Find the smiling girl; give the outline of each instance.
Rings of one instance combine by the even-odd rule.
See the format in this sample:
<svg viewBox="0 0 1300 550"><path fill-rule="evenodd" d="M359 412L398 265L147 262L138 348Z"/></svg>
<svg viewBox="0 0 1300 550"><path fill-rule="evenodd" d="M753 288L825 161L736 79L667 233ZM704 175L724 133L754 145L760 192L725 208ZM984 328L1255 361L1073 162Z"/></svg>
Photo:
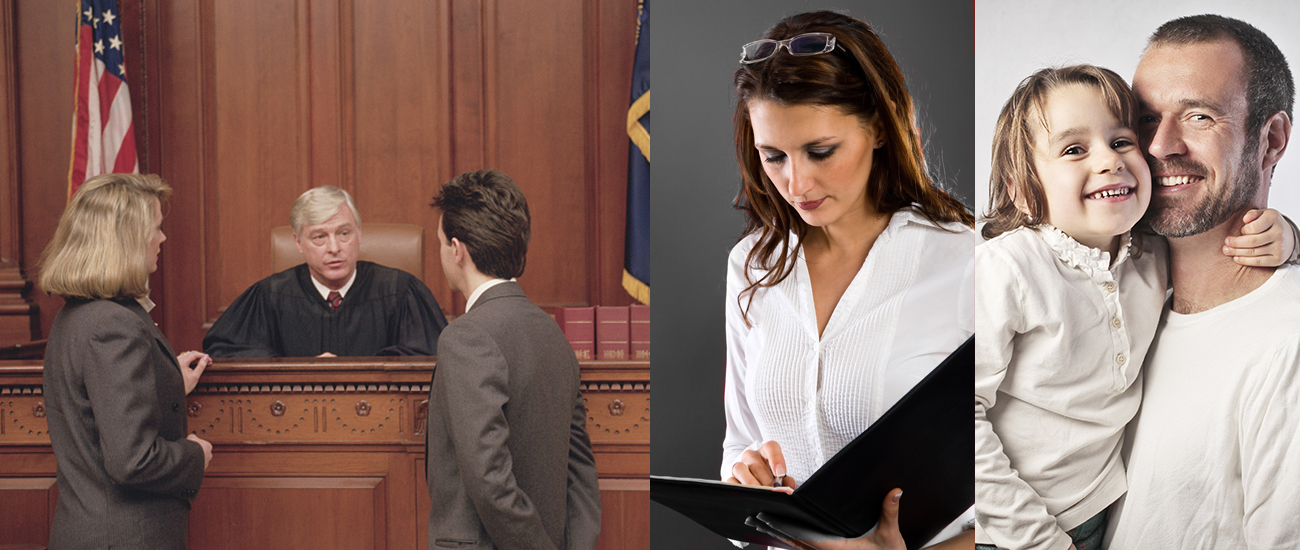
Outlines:
<svg viewBox="0 0 1300 550"><path fill-rule="evenodd" d="M1023 81L1002 109L994 138L990 216L982 232L989 241L977 248L975 420L976 440L976 539L980 549L1097 549L1104 533L1106 508L1128 490L1120 454L1123 430L1139 408L1142 391L1141 365L1154 336L1168 288L1165 242L1161 238L1129 232L1145 213L1151 196L1151 177L1134 129L1137 100L1128 85L1112 71L1088 65L1041 70ZM1233 239L1245 261L1277 266L1292 253L1284 245L1276 210L1247 212L1242 236Z"/></svg>

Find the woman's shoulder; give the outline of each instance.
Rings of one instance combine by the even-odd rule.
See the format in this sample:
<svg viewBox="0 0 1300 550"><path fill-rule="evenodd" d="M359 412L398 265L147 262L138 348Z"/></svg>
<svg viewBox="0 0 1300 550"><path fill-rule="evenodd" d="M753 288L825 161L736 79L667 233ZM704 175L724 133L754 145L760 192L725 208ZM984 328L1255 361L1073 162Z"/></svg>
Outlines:
<svg viewBox="0 0 1300 550"><path fill-rule="evenodd" d="M930 219L914 206L897 211L891 218L889 225L891 229L902 231L923 231L933 240L955 243L960 243L972 246L979 241L974 229L960 222L938 222Z"/></svg>
<svg viewBox="0 0 1300 550"><path fill-rule="evenodd" d="M135 300L129 299L103 299L91 300L69 299L58 313L51 329L51 341L71 339L75 341L86 342L127 337L134 338L149 331L145 324L149 316Z"/></svg>
<svg viewBox="0 0 1300 550"><path fill-rule="evenodd" d="M761 236L759 232L755 231L745 235L731 248L728 258L728 267L731 272L740 272L743 268L748 260L751 251L757 246Z"/></svg>

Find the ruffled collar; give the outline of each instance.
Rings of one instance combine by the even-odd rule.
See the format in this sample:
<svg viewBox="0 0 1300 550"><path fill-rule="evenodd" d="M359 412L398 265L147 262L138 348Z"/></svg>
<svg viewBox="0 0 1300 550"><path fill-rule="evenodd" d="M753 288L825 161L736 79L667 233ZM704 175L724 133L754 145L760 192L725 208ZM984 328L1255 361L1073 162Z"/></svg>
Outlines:
<svg viewBox="0 0 1300 550"><path fill-rule="evenodd" d="M1109 252L1084 245L1054 226L1044 222L1034 229L1049 246L1061 261L1067 265L1083 270L1091 275L1104 272L1108 272L1118 266L1129 257L1130 246L1132 241L1131 232L1126 232L1122 235L1116 261L1111 265Z"/></svg>

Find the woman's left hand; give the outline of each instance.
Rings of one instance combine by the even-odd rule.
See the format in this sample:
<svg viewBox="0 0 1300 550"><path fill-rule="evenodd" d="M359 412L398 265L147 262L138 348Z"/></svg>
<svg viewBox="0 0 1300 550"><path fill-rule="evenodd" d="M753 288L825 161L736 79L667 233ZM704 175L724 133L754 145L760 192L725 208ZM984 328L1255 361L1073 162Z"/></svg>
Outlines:
<svg viewBox="0 0 1300 550"><path fill-rule="evenodd" d="M757 517L749 518L746 523L764 533L779 538L792 546L801 550L906 550L906 545L898 527L899 501L902 493L901 489L894 489L887 494L881 508L881 513L877 526L865 535L854 539L843 539L771 517L761 512Z"/></svg>
<svg viewBox="0 0 1300 550"><path fill-rule="evenodd" d="M209 355L196 351L187 351L180 354L177 359L184 382L185 391L186 395L190 394L196 386L202 374L208 365L212 364L212 360Z"/></svg>

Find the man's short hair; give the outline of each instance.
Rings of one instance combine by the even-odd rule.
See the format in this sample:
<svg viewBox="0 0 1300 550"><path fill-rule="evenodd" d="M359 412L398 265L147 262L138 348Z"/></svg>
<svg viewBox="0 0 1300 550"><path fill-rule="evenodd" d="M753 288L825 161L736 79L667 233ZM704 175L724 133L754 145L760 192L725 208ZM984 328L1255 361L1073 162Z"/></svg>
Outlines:
<svg viewBox="0 0 1300 550"><path fill-rule="evenodd" d="M339 188L331 186L321 186L310 189L299 196L293 205L290 215L290 224L295 234L302 238L301 229L307 226L316 225L324 222L337 213L340 206L345 205L351 210L356 224L360 227L361 219L357 206L350 194Z"/></svg>
<svg viewBox="0 0 1300 550"><path fill-rule="evenodd" d="M1265 121L1276 112L1282 111L1292 118L1295 89L1293 78L1284 55L1271 39L1256 27L1239 20L1212 14L1205 14L1174 19L1160 26L1148 40L1148 46L1198 44L1228 39L1233 41L1243 50L1248 106L1247 129L1247 151L1258 145L1258 133Z"/></svg>
<svg viewBox="0 0 1300 550"><path fill-rule="evenodd" d="M507 279L519 277L524 271L530 235L530 216L526 200L522 192L509 176L495 170L481 170L460 174L441 187L433 199L432 206L442 211L442 228L446 239L456 239L464 243L477 269L482 273L496 278Z"/></svg>

